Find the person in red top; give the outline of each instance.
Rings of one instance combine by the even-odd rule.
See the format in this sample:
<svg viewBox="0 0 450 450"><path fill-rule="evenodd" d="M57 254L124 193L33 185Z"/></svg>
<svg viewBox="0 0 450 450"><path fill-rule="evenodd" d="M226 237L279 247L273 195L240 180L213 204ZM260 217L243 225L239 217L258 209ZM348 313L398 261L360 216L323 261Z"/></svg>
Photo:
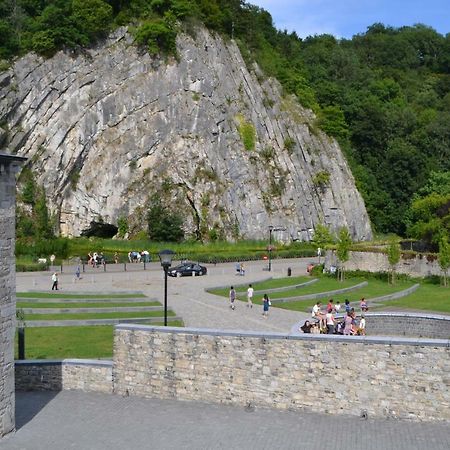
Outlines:
<svg viewBox="0 0 450 450"><path fill-rule="evenodd" d="M328 312L326 313L330 313L333 312L334 308L333 299L330 299L327 305L326 311Z"/></svg>

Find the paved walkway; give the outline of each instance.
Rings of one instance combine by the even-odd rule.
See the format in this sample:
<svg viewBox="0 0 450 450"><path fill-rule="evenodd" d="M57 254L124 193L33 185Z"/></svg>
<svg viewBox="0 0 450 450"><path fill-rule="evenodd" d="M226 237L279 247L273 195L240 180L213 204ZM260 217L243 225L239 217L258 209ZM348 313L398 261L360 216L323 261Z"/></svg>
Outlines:
<svg viewBox="0 0 450 450"><path fill-rule="evenodd" d="M326 449L409 450L431 448L438 450L450 449L450 428L447 424L413 423L390 420L364 420L353 417L258 409L251 411L240 408L191 402L124 397L109 395L64 391L59 393L45 392L18 393L16 399L17 432L0 441L0 450L38 450L85 449L106 450L139 448L148 449L275 449ZM178 315L182 316L186 326L195 327L244 330L289 332L295 323L307 319L310 315L271 307L269 319L263 319L261 306L256 305L251 310L239 301L235 311L230 310L227 300L204 292L204 287L219 285L226 286L252 282L274 276L285 276L288 267L292 267L293 275L304 275L310 259L274 261L272 274L263 270L263 262L247 263L246 277L235 276L233 263L207 267L209 272L207 277L169 278L168 304ZM90 269L80 281L74 282L74 272L60 275L61 292L70 291L86 292L142 291L152 298L163 299L163 273L158 263L151 263L146 270L122 273ZM51 285L50 273L34 274L17 274L17 290L49 290Z"/></svg>
<svg viewBox="0 0 450 450"><path fill-rule="evenodd" d="M365 420L353 417L259 409L248 411L242 408L193 402L136 398L111 395L64 391L59 393L37 392L17 394L17 432L0 441L0 449L5 450L96 450L135 449L188 450L242 449L249 450L296 449L321 450L325 449L404 450L448 450L450 446L450 426L443 424L411 423L392 420Z"/></svg>
<svg viewBox="0 0 450 450"><path fill-rule="evenodd" d="M246 263L246 275L242 277L235 274L235 265L231 263L214 265L208 265L208 276L198 277L168 278L168 305L177 315L182 317L186 326L193 327L236 330L290 332L293 325L311 316L307 313L284 310L280 308L271 308L268 320L262 317L262 306L256 304L251 310L242 302L236 302L236 308L233 312L229 307L228 300L205 292L205 288L215 286L227 286L250 283L269 278L286 276L288 266L292 269L292 276L306 275L306 268L311 258L279 260L272 261L272 272L263 270L268 264L260 260ZM163 272L159 263L149 263L146 271L132 267L126 272L116 272L124 266L108 266L106 274L102 269L88 268L81 280L75 281L75 268L64 268L65 272L59 276L61 292L87 292L141 291L153 299L157 299L163 304ZM17 273L17 291L39 290L50 291L51 283L51 273Z"/></svg>

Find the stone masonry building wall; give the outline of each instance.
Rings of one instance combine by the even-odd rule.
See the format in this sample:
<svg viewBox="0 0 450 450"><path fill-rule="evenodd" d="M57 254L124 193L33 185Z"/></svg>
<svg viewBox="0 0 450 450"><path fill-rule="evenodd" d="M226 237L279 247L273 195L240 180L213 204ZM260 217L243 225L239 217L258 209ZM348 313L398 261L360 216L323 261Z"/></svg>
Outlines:
<svg viewBox="0 0 450 450"><path fill-rule="evenodd" d="M193 400L240 405L250 405L360 416L364 412L373 417L392 417L417 420L438 421L450 421L450 341L379 337L358 337L315 335L288 336L283 334L263 334L209 330L165 328L135 325L117 325L115 336L113 372L115 394Z"/></svg>
<svg viewBox="0 0 450 450"><path fill-rule="evenodd" d="M14 259L15 245L15 175L18 162L23 159L0 153L0 350L0 437L14 430L15 426L14 368L14 344L15 322L15 263Z"/></svg>

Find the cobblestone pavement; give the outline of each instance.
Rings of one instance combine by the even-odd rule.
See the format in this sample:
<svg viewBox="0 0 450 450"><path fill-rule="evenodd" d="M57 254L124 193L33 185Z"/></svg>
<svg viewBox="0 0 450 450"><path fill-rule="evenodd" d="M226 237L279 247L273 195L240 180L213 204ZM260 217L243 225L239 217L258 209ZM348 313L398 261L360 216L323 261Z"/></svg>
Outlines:
<svg viewBox="0 0 450 450"><path fill-rule="evenodd" d="M251 411L236 407L170 400L145 399L103 394L90 394L74 391L64 391L59 393L39 392L17 393L17 432L2 439L0 445L1 450L42 450L93 449L97 450L132 449L228 449L259 449L318 449L411 450L418 449L448 450L450 446L450 426L444 424L416 423L392 420L365 420L353 417L259 409Z"/></svg>
<svg viewBox="0 0 450 450"><path fill-rule="evenodd" d="M311 315L305 313L285 310L280 308L271 307L268 320L262 317L262 306L256 304L250 309L242 302L236 302L236 308L233 312L229 307L228 300L205 292L204 288L216 286L227 286L250 283L269 278L286 276L288 266L292 269L292 276L306 275L306 266L311 261L310 257L301 259L273 260L271 272L263 270L268 264L260 260L246 263L246 276L236 276L234 263L212 265L208 265L208 276L198 277L168 278L168 305L177 315L182 317L186 326L193 327L235 330L289 332L294 324L301 322ZM149 263L145 272L141 265L128 265L128 272L123 272L123 264L107 266L107 273L101 268L97 269L89 268L80 281L75 281L75 267L66 267L59 278L61 291L92 293L98 292L131 291L142 291L151 298L163 302L163 272L159 263ZM17 273L17 291L39 290L50 291L51 285L51 273Z"/></svg>

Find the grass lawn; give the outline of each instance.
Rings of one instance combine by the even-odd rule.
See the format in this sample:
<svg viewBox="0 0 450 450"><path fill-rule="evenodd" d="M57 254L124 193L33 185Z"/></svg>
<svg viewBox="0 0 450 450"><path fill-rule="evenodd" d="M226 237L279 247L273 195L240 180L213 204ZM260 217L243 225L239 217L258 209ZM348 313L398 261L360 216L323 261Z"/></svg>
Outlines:
<svg viewBox="0 0 450 450"><path fill-rule="evenodd" d="M450 303L450 289L446 293L444 288L434 285L423 284L416 293L400 300L386 302L386 306L409 307L415 309L421 309L433 311L450 312L450 305L443 305L444 297L448 298L446 303ZM375 279L368 279L368 285L354 291L342 294L332 295L334 301L343 303L347 298L351 301L356 301L363 297L369 299L389 294L407 289L416 283L415 281L398 281L395 285L391 285L386 282ZM333 278L325 277L313 284L305 287L272 293L268 296L272 299L290 297L315 293L331 291L356 285L367 280L360 278L349 278L342 283ZM267 288L288 286L299 283L298 279L307 280L311 277L299 277L294 281L289 277L253 284L254 290L261 290L261 285ZM275 304L272 306L296 311L309 312L314 304L315 300L302 300L300 301ZM228 297L229 288L209 291L223 297ZM238 300L246 301L246 292L240 290L237 296ZM254 299L254 303L261 304L262 295L257 295ZM324 298L321 303L326 303L328 299ZM276 280L276 287L272 284ZM422 300L428 298L427 302ZM403 306L407 304L412 306Z"/></svg>
<svg viewBox="0 0 450 450"><path fill-rule="evenodd" d="M445 288L441 286L427 283L423 283L417 291L406 297L397 300L393 300L384 302L385 307L405 308L408 309L429 311L445 313L450 313L450 288Z"/></svg>
<svg viewBox="0 0 450 450"><path fill-rule="evenodd" d="M72 314L68 313L58 314L25 314L25 320L29 321L38 320L73 320L102 319L125 318L148 317L160 317L163 315L163 311L151 311L147 312L125 312L103 313L82 313ZM168 316L175 316L175 313L172 311L168 311Z"/></svg>
<svg viewBox="0 0 450 450"><path fill-rule="evenodd" d="M49 327L25 328L25 355L26 359L53 359L76 358L111 358L113 351L113 333L114 327L110 325L104 326L61 327ZM185 326L181 320L174 322L170 322L170 326ZM17 334L16 332L15 357L18 360ZM163 322L155 324L151 324L152 326L159 325L163 326Z"/></svg>
<svg viewBox="0 0 450 450"><path fill-rule="evenodd" d="M64 299L105 299L136 298L147 298L144 294L140 293L118 294L69 294L57 292L17 292L16 295L17 298L32 298L43 299L47 298L49 299L53 298Z"/></svg>
<svg viewBox="0 0 450 450"><path fill-rule="evenodd" d="M17 308L32 308L36 309L43 308L90 308L123 307L148 306L161 306L161 303L157 302L118 303L117 302L89 303L46 303L24 302L17 302Z"/></svg>
<svg viewBox="0 0 450 450"><path fill-rule="evenodd" d="M333 295L334 302L340 301L342 304L347 298L351 301L356 301L364 297L367 299L369 299L386 295L401 291L407 289L411 287L417 283L410 281L404 281L398 282L394 285L392 285L383 281L374 279L370 279L367 286L363 287L357 291L345 293L346 294Z"/></svg>
<svg viewBox="0 0 450 450"><path fill-rule="evenodd" d="M278 292L271 292L269 297L273 299L278 298L292 297L316 293L320 293L354 286L366 280L362 279L352 279L346 280L342 283L332 278L325 277L319 279L319 281L310 285L299 288L295 288ZM300 281L296 283L291 283L292 278L289 277L270 281L277 281L276 285L271 285L269 281L264 283L252 283L255 291L277 287L289 286L293 284L299 284L299 282L312 279L309 277L297 277ZM229 293L229 288L224 289L211 290L210 292L223 297L228 297ZM247 301L246 296L246 291L237 291L237 300ZM254 297L254 303L261 304L262 295L258 295ZM307 301L311 304L311 299ZM283 284L283 281L289 284ZM263 284L263 288L259 287Z"/></svg>
<svg viewBox="0 0 450 450"><path fill-rule="evenodd" d="M393 286L380 280L370 279L367 286L352 292L331 296L336 304L337 300L343 304L346 298L352 302L357 301L364 296L367 300L368 299L401 291L410 287L415 283L411 282L401 282ZM274 306L285 309L306 312L304 311L310 312L313 305L317 302L314 300L302 300L302 301L274 304ZM320 300L323 305L327 303L328 299L326 298ZM370 299L369 302L369 307L370 306Z"/></svg>

